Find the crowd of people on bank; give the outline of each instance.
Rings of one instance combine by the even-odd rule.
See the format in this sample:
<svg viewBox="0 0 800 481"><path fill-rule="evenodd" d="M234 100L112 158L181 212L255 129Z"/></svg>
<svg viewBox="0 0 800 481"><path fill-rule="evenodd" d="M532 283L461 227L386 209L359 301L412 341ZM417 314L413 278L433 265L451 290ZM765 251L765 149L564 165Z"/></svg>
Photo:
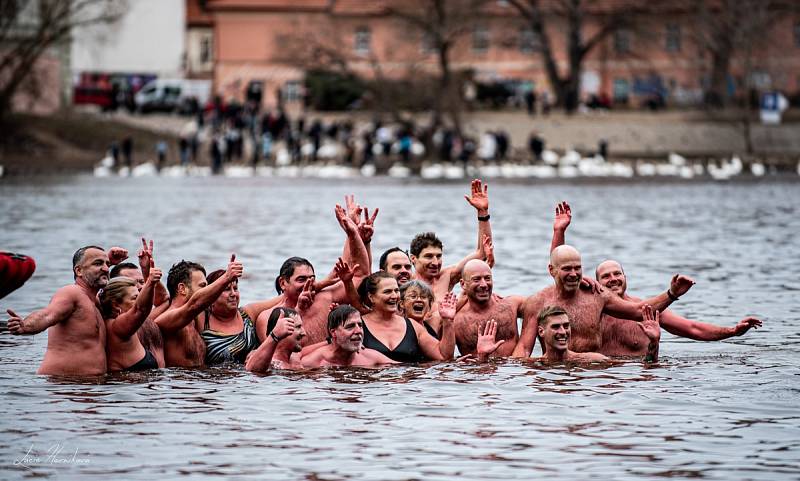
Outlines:
<svg viewBox="0 0 800 481"><path fill-rule="evenodd" d="M344 206L335 205L334 214L345 236L343 252L328 275L318 278L313 265L304 257L292 256L281 265L275 280L276 296L241 306L239 287L244 265L232 254L226 268L209 271L198 263L182 260L171 266L164 285L154 254L154 242L143 239L136 263L127 262L128 250L118 247L85 246L75 251L72 261L75 282L56 291L48 306L23 317L9 309L8 330L17 336L48 332L47 350L37 373L49 375L93 376L115 371L133 371L171 367L196 368L224 363L240 364L254 372L334 366L364 366L445 361L458 359L529 358L538 338L543 354L538 360L543 363L611 362L618 357L639 357L650 363L657 361L662 328L675 335L708 342L737 336L762 325L761 320L748 316L729 328L684 318L667 308L695 284L684 275L675 275L664 292L643 300L628 294L626 274L618 261L608 260L597 266L594 279L584 277L580 251L564 242L573 213L565 201L556 206L548 270L554 283L529 296L501 295L493 290L494 249L490 220L488 186L475 179L465 200L476 210L478 239L474 251L450 266L443 263L443 244L433 231L416 234L407 250L396 246L382 253L373 271L372 242L378 210L371 211L347 195ZM460 284L461 296L452 292Z"/></svg>

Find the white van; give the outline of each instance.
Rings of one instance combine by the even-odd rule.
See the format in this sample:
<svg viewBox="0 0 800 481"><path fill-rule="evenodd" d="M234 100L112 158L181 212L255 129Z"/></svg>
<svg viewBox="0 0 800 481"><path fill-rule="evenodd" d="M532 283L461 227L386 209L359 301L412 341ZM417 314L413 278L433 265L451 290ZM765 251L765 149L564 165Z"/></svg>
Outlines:
<svg viewBox="0 0 800 481"><path fill-rule="evenodd" d="M211 80L170 79L157 79L148 83L137 92L134 98L137 109L141 112L158 111L175 111L184 112L191 111L192 104L201 110L209 100L211 92Z"/></svg>

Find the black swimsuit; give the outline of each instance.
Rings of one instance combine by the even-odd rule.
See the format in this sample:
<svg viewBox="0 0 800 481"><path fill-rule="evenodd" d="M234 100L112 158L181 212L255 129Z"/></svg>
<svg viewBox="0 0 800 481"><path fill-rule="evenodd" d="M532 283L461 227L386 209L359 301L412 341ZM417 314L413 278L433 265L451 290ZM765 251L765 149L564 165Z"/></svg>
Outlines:
<svg viewBox="0 0 800 481"><path fill-rule="evenodd" d="M428 333L433 337L438 340L440 340L439 336L432 326L429 326L431 325L424 321L423 320L423 324Z"/></svg>
<svg viewBox="0 0 800 481"><path fill-rule="evenodd" d="M143 358L135 364L123 370L126 371L139 371L152 369L156 369L159 367L157 362L154 356L149 350L145 349L145 354Z"/></svg>
<svg viewBox="0 0 800 481"><path fill-rule="evenodd" d="M404 337L394 350L390 350L370 332L364 322L364 333L363 346L378 351L394 361L405 363L416 363L426 360L419 346L414 328L410 320L405 318L406 330Z"/></svg>

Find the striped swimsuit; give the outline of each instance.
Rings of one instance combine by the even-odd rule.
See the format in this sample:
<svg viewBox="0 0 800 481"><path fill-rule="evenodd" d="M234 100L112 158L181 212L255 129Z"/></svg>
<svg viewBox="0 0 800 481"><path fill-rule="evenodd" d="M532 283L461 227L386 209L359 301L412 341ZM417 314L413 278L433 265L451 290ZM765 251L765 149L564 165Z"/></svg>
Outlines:
<svg viewBox="0 0 800 481"><path fill-rule="evenodd" d="M256 333L255 327L250 317L240 307L239 311L243 320L243 329L240 333L230 335L221 333L210 329L209 322L210 315L208 311L205 312L205 319L204 330L200 333L206 345L206 354L205 361L206 365L210 365L228 362L244 363L249 352L259 347L260 343Z"/></svg>

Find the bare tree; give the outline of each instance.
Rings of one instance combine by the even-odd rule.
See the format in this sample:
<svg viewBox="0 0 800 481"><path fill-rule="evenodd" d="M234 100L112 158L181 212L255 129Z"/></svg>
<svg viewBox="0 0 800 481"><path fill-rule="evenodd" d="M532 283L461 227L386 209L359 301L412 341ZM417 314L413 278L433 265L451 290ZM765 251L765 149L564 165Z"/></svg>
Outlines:
<svg viewBox="0 0 800 481"><path fill-rule="evenodd" d="M521 17L538 38L538 52L541 56L547 76L556 96L556 104L570 113L576 111L579 101L580 85L583 63L589 54L611 35L622 29L634 29L636 15L646 12L647 2L632 0L628 1L602 2L595 0L509 0L509 4L513 6ZM562 74L559 69L552 35L560 26L564 27L563 31L566 36L566 46L567 68ZM591 35L585 36L590 16L595 28Z"/></svg>
<svg viewBox="0 0 800 481"><path fill-rule="evenodd" d="M68 38L73 29L87 25L116 22L126 10L126 0L0 0L0 124L4 122L10 112L14 95L27 81L29 85L36 85L36 79L29 80L37 62L48 49Z"/></svg>

